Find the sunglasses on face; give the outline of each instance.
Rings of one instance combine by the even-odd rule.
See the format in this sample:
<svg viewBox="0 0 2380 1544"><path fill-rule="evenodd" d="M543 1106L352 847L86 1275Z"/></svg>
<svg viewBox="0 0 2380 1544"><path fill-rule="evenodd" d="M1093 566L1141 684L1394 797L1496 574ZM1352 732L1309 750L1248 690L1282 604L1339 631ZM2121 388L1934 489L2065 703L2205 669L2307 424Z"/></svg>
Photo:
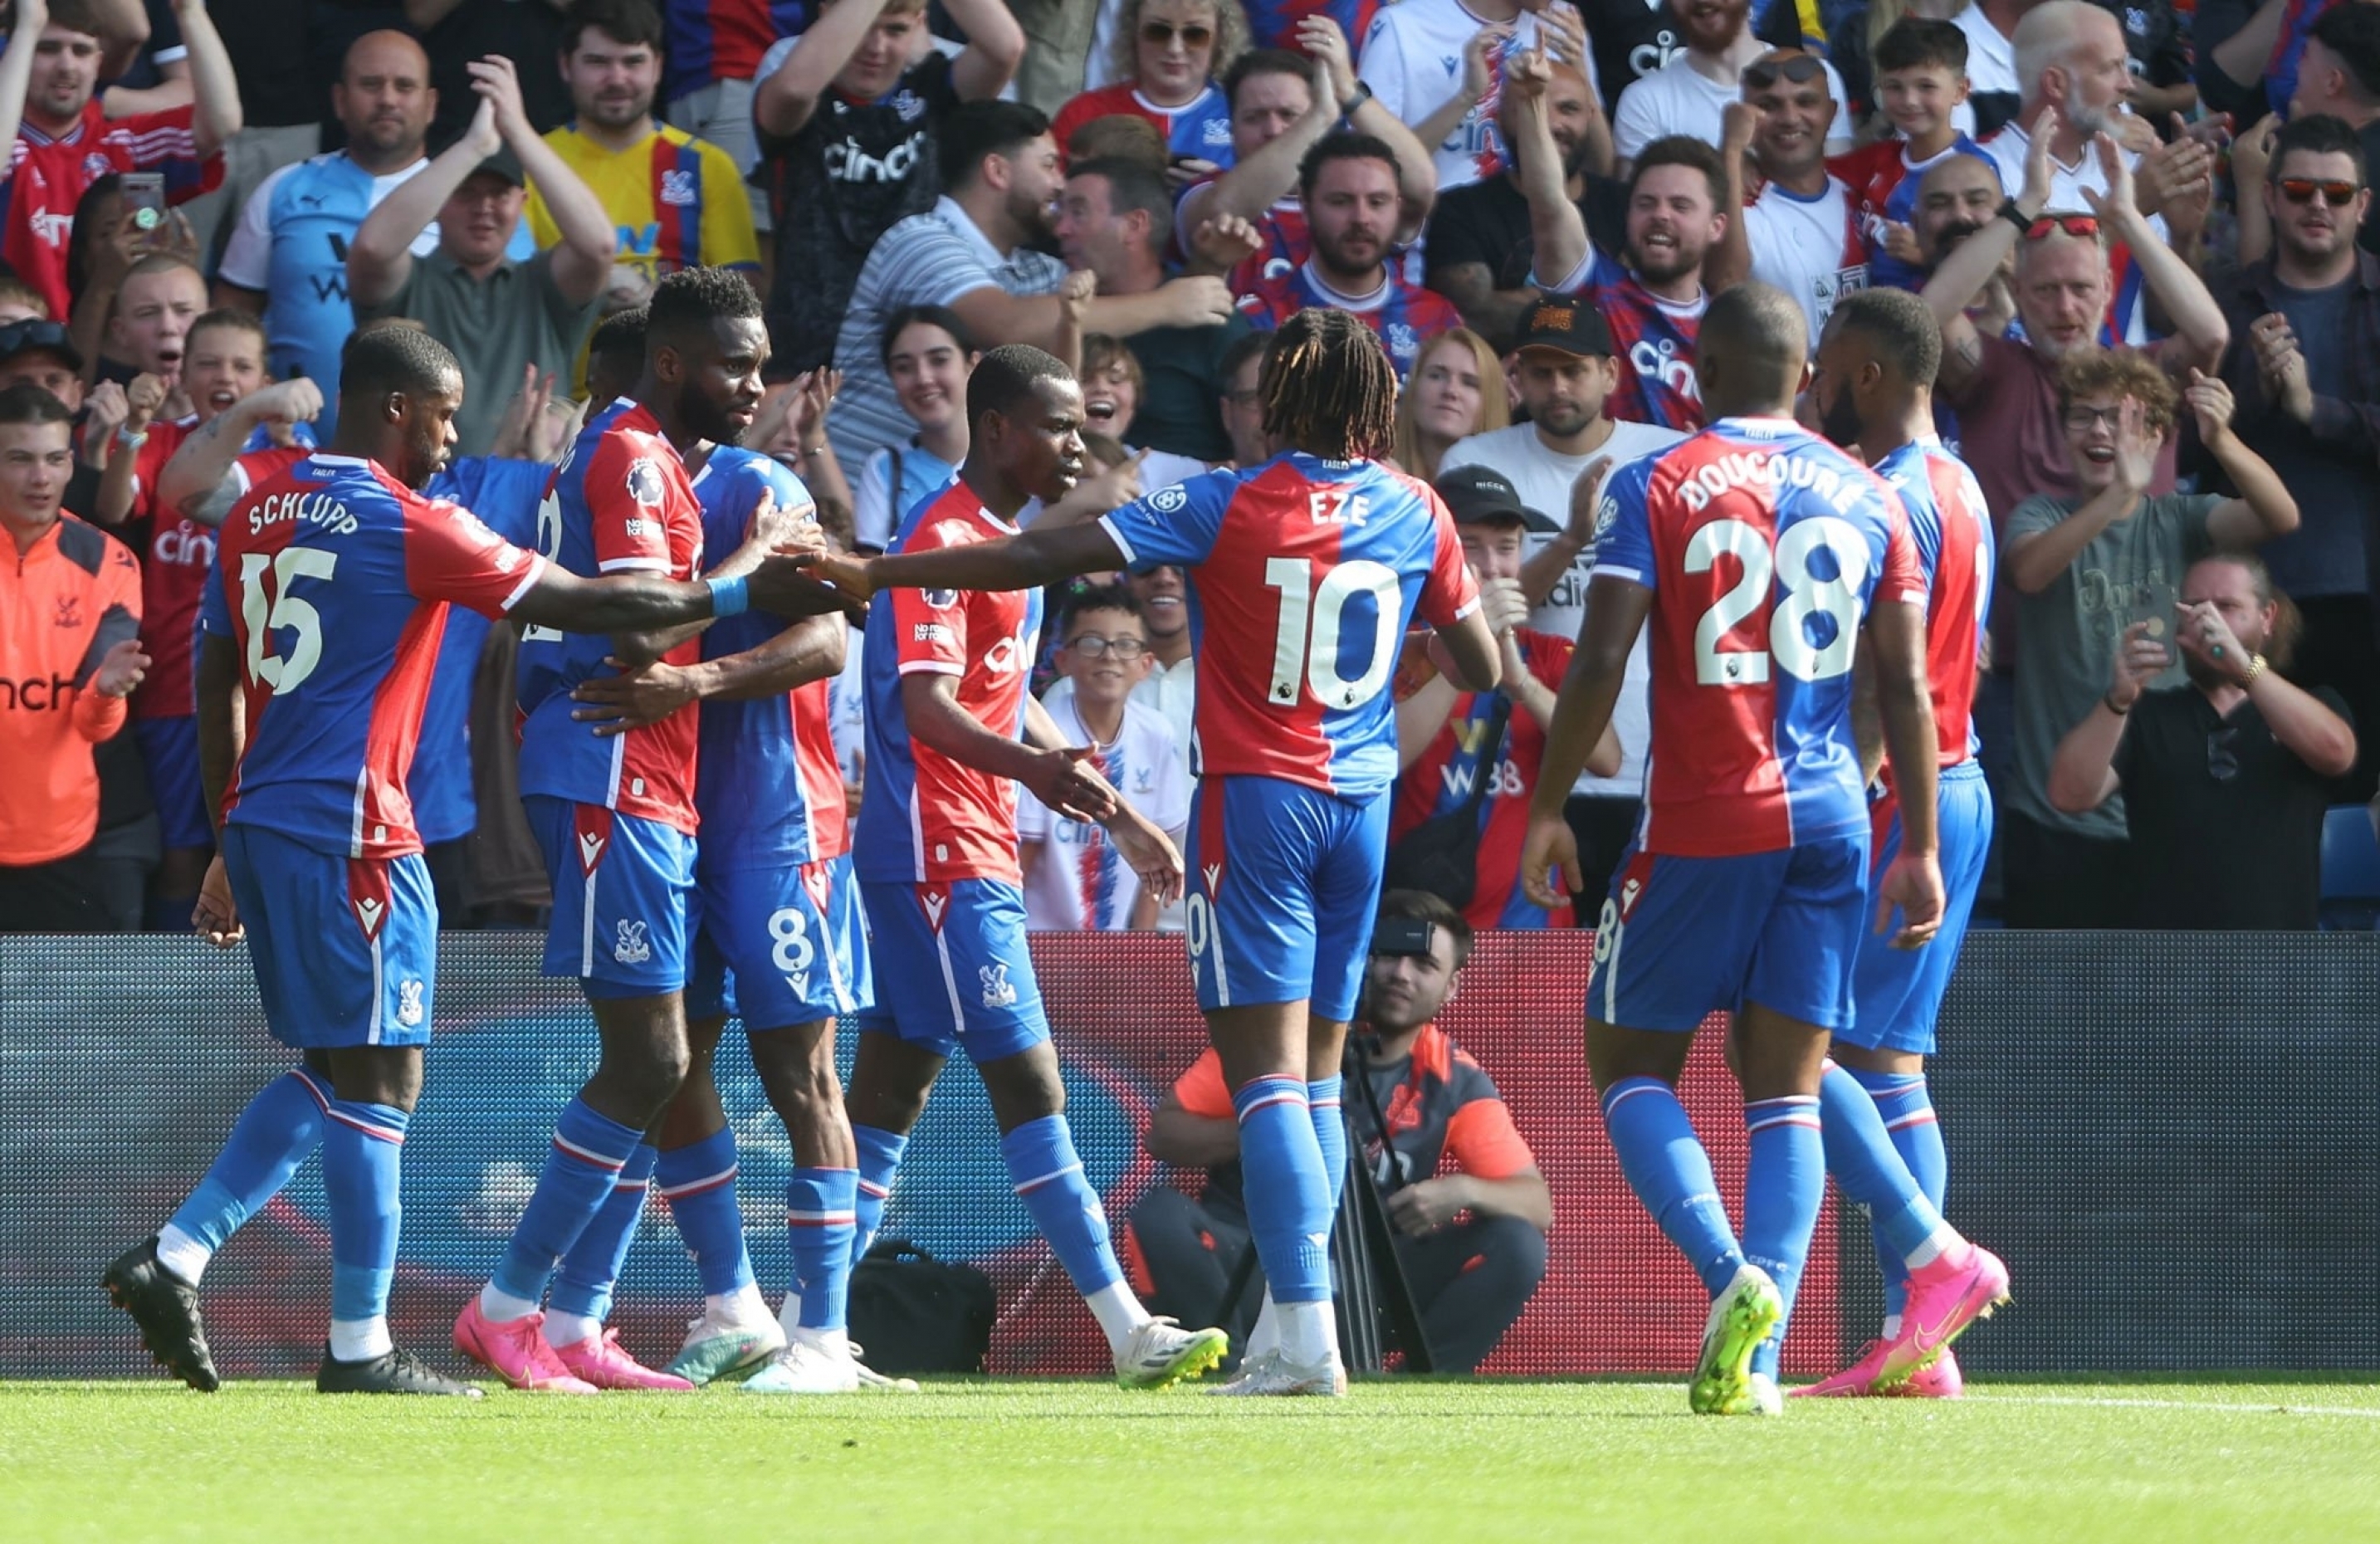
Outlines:
<svg viewBox="0 0 2380 1544"><path fill-rule="evenodd" d="M1779 58L1755 61L1743 69L1741 79L1744 86L1755 91L1770 89L1781 79L1798 85L1824 76L1825 62L1811 55L1795 55Z"/></svg>
<svg viewBox="0 0 2380 1544"><path fill-rule="evenodd" d="M2318 181L2311 179L2288 178L2278 180L2277 185L2285 200L2294 205L2308 205L2319 195L2331 208L2341 208L2349 205L2362 189L2360 185L2345 181Z"/></svg>
<svg viewBox="0 0 2380 1544"><path fill-rule="evenodd" d="M2097 217L2085 214L2043 215L2035 220L2024 230L2023 238L2028 242L2039 242L2058 230L2076 238L2096 240L2100 227Z"/></svg>
<svg viewBox="0 0 2380 1544"><path fill-rule="evenodd" d="M1214 39L1214 30L1210 26L1195 23L1180 26L1160 20L1151 20L1143 24L1140 33L1143 42L1163 49L1178 37L1185 50L1196 50L1208 46Z"/></svg>
<svg viewBox="0 0 2380 1544"><path fill-rule="evenodd" d="M67 346L69 342L68 328L54 321L30 318L0 326L0 357L11 356L23 351L40 349L55 349Z"/></svg>

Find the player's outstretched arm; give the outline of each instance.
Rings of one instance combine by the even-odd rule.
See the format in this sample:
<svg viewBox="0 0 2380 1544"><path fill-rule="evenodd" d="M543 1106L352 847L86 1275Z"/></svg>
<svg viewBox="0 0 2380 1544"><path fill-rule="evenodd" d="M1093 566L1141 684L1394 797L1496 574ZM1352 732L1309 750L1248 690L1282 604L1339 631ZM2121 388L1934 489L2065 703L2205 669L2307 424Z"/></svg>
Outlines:
<svg viewBox="0 0 2380 1544"><path fill-rule="evenodd" d="M1005 591L1037 588L1069 577L1127 567L1127 557L1102 525L1093 522L1053 529L1036 529L1014 537L918 553L863 556L804 547L780 548L787 556L855 600L864 600L883 589L903 589Z"/></svg>
<svg viewBox="0 0 2380 1544"><path fill-rule="evenodd" d="M1546 738L1522 853L1520 879L1532 903L1551 908L1569 905L1569 896L1584 887L1573 835L1563 814L1564 804L1588 757L1605 738L1624 678L1627 660L1650 612L1653 591L1645 587L1608 574L1591 579L1578 643L1545 730Z"/></svg>
<svg viewBox="0 0 2380 1544"><path fill-rule="evenodd" d="M1114 792L1087 759L1096 753L1094 747L1038 747L988 730L956 700L957 675L920 671L901 676L902 708L912 736L917 742L973 769L1022 783L1047 808L1066 818L1087 822L1104 822L1117 807Z"/></svg>
<svg viewBox="0 0 2380 1544"><path fill-rule="evenodd" d="M228 638L211 633L202 635L195 669L196 723L201 787L211 822L220 838L224 797L240 752L245 729L237 646ZM192 919L194 927L213 945L226 949L239 942L242 935L218 840L218 850L205 875Z"/></svg>
<svg viewBox="0 0 2380 1544"><path fill-rule="evenodd" d="M629 670L618 660L606 661L622 673L588 679L573 689L573 720L595 724L598 737L608 737L659 722L692 702L755 700L783 695L805 684L839 675L844 663L848 626L840 615L820 615L796 623L754 649L687 665L675 665L658 658L639 669Z"/></svg>
<svg viewBox="0 0 2380 1544"><path fill-rule="evenodd" d="M537 582L511 611L519 621L576 632L613 634L615 639L685 626L755 607L789 619L865 610L856 602L824 585L789 558L769 557L747 576L687 582L642 574L625 574L588 579L551 564L545 565ZM636 667L657 656L648 655L626 662Z"/></svg>
<svg viewBox="0 0 2380 1544"><path fill-rule="evenodd" d="M1883 601L1871 610L1866 626L1885 742L1900 805L1903 830L1901 849L1878 884L1878 931L1882 931L1894 908L1900 910L1904 923L1892 941L1896 948L1915 948L1930 942L1940 925L1946 895L1939 869L1936 801L1938 742L1925 661L1925 617L1923 601Z"/></svg>
<svg viewBox="0 0 2380 1544"><path fill-rule="evenodd" d="M1503 650L1480 608L1475 607L1452 626L1434 630L1429 646L1432 662L1462 691L1491 691L1502 684L1504 672Z"/></svg>

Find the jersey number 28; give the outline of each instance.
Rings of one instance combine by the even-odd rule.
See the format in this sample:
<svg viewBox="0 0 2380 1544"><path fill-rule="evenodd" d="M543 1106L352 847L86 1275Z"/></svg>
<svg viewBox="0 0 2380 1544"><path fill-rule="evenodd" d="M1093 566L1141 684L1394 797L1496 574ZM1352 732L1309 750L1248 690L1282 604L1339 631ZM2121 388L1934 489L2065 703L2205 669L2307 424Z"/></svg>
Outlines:
<svg viewBox="0 0 2380 1544"><path fill-rule="evenodd" d="M1709 574L1722 555L1734 558L1741 567L1740 578L1701 616L1694 630L1694 660L1697 684L1724 687L1755 686L1768 682L1770 661L1799 680L1815 682L1843 675L1852 670L1861 614L1861 592L1870 563L1869 550L1858 529L1840 518L1817 517L1797 521L1776 539L1773 553L1766 532L1743 520L1718 519L1697 529L1686 545L1682 565L1687 574ZM1721 647L1724 638L1760 608L1780 580L1785 593L1770 619L1768 650ZM1813 571L1812 559L1822 548L1832 555L1831 574L1824 577ZM1822 642L1812 642L1810 623L1822 615L1833 624Z"/></svg>

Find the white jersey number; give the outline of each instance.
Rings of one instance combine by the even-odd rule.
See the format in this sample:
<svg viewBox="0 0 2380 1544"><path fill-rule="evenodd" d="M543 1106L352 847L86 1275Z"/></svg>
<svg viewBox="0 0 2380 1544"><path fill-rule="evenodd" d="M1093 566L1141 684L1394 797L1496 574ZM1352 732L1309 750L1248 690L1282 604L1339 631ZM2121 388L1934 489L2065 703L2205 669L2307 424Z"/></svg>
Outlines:
<svg viewBox="0 0 2380 1544"><path fill-rule="evenodd" d="M1771 550L1763 531L1742 520L1718 520L1698 529L1686 546L1683 563L1687 574L1709 573L1722 554L1737 559L1742 576L1699 619L1694 632L1694 666L1697 684L1724 687L1759 686L1770 680L1770 661L1799 680L1815 682L1846 675L1852 668L1861 614L1861 590L1869 569L1869 548L1855 527L1837 517L1801 520L1787 529ZM1786 592L1770 621L1768 650L1720 648L1720 640L1758 610L1779 580ZM1832 621L1826 642L1812 643L1810 622L1820 615ZM1812 559L1821 548L1832 553L1831 575L1813 573Z"/></svg>
<svg viewBox="0 0 2380 1544"><path fill-rule="evenodd" d="M1350 710L1374 699L1387 685L1397 656L1401 590L1397 574L1384 565L1358 559L1328 568L1318 586L1312 578L1313 564L1305 558L1272 557L1266 565L1265 583L1281 594L1269 700L1275 707L1293 708L1299 702L1302 682L1327 709ZM1353 678L1340 675L1339 662L1346 608L1360 594L1374 599L1374 635L1366 666Z"/></svg>
<svg viewBox="0 0 2380 1544"><path fill-rule="evenodd" d="M335 567L335 553L292 546L276 553L249 553L241 554L240 582L242 620L247 638L246 663L250 681L271 687L275 696L292 693L310 676L320 662L323 627L319 613L310 602L290 593L291 583L298 578L331 580ZM284 628L294 634L285 657L271 650L275 632Z"/></svg>
<svg viewBox="0 0 2380 1544"><path fill-rule="evenodd" d="M558 565L563 534L561 502L559 495L562 479L575 457L575 443L565 454L538 507L536 545L538 551L549 563ZM526 625L521 635L523 642L559 641L564 636L562 630L552 626Z"/></svg>

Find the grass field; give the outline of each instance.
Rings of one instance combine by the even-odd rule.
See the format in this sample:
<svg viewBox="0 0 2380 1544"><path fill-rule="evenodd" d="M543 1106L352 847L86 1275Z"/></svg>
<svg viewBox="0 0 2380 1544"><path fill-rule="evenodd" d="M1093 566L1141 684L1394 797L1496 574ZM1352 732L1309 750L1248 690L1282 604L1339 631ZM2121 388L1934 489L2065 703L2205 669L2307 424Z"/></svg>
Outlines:
<svg viewBox="0 0 2380 1544"><path fill-rule="evenodd" d="M540 1399L500 1392L481 1402L324 1400L294 1384L238 1384L210 1399L163 1383L0 1386L0 1537L8 1539L1214 1539L1698 1538L2216 1539L2380 1538L2380 1390L2368 1383L1995 1383L1958 1404L1797 1403L1783 1420L1695 1420L1678 1385L1634 1382L1375 1382L1345 1401L1240 1404L1184 1392L1138 1396L1090 1382L932 1384L925 1394L781 1402L720 1390L698 1395Z"/></svg>

